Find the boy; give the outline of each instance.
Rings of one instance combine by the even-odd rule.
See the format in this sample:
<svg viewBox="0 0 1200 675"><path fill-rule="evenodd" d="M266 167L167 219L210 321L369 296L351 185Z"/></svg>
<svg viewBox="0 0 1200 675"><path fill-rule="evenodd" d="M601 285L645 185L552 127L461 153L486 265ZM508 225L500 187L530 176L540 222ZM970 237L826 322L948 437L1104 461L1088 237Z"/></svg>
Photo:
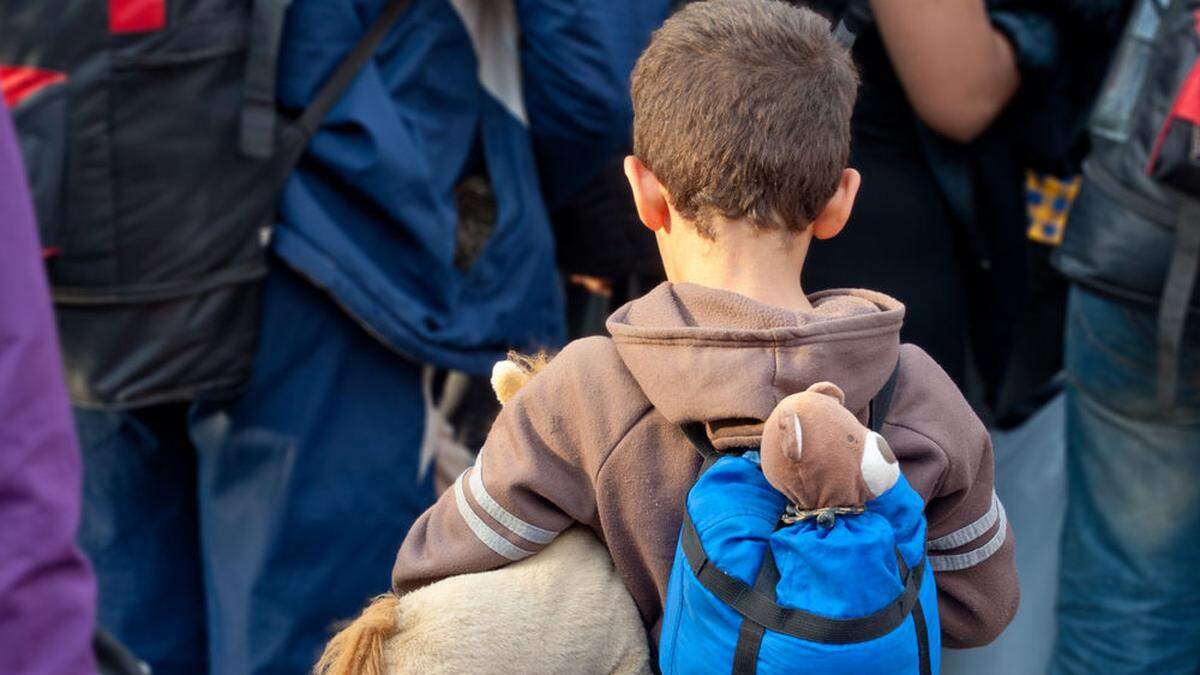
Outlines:
<svg viewBox="0 0 1200 675"><path fill-rule="evenodd" d="M392 584L401 593L450 575L489 569L535 554L575 520L591 527L606 544L651 633L656 638L685 496L701 463L679 426L703 421L716 447L723 450L756 446L763 422L780 399L825 379L845 390L847 407L865 421L870 401L899 366L899 378L883 431L909 480L927 502L930 561L936 574L945 644L960 647L989 643L1009 623L1019 602L1011 534L993 490L993 459L988 433L945 373L921 349L898 343L904 308L898 301L870 291L831 291L806 297L799 276L812 239L835 237L848 218L860 179L847 165L850 119L858 81L850 57L831 36L828 22L812 12L772 0L710 0L688 5L663 25L637 63L632 79L635 147L625 166L640 218L655 234L669 281L618 310L607 323L613 338L593 337L570 344L505 406L476 462L414 526L398 553Z"/></svg>

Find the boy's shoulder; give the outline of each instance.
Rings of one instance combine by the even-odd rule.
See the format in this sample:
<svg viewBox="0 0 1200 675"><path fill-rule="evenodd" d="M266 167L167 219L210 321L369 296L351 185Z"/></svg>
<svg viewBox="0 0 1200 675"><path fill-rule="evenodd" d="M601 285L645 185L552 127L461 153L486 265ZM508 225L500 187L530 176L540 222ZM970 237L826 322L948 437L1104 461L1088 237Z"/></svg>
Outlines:
<svg viewBox="0 0 1200 675"><path fill-rule="evenodd" d="M587 429L591 442L619 440L607 437L622 435L651 405L619 355L611 339L604 336L593 336L573 341L556 354L544 368L535 374L505 407L514 406L535 417L555 420L554 427L570 435L572 429Z"/></svg>
<svg viewBox="0 0 1200 675"><path fill-rule="evenodd" d="M987 430L953 380L930 355L916 345L904 344L900 346L899 365L900 370L896 388L885 424L903 428L925 437L950 454L972 440L987 436Z"/></svg>
<svg viewBox="0 0 1200 675"><path fill-rule="evenodd" d="M552 393L555 388L569 383L579 385L607 389L621 389L638 386L624 365L611 338L604 336L590 336L572 341L551 357L547 365L536 374L525 388L534 392Z"/></svg>

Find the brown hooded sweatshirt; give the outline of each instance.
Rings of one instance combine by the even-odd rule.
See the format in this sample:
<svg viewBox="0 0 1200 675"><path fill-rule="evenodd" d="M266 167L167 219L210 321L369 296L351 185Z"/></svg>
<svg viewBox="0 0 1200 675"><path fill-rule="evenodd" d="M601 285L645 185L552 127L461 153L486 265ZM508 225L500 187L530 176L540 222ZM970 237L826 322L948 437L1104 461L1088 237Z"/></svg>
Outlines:
<svg viewBox="0 0 1200 675"><path fill-rule="evenodd" d="M780 400L819 381L832 381L846 393L846 406L865 421L868 405L899 363L899 379L882 432L899 460L905 476L926 501L929 559L936 573L942 631L947 646L972 646L992 641L1014 616L1019 597L1011 533L993 489L993 458L989 435L948 376L920 348L898 342L904 309L897 300L868 290L830 291L812 295L813 312L798 313L767 305L737 294L690 284L665 284L614 312L607 325L613 338L595 337L571 343L503 408L475 464L413 526L399 552L393 574L394 590L405 592L451 575L487 570L536 553L574 521L590 526L607 546L652 635L657 636L686 494L696 476L701 460L678 427L683 422L704 421L718 449L757 445L762 424Z"/></svg>

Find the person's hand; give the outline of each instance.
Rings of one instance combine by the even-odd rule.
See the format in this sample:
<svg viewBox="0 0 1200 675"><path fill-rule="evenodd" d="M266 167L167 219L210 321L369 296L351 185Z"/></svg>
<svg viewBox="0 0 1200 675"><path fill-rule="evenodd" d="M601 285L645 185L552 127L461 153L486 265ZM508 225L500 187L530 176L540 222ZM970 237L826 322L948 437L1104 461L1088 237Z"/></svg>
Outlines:
<svg viewBox="0 0 1200 675"><path fill-rule="evenodd" d="M583 287L592 294L604 297L610 297L612 294L612 283L610 279L600 277L576 274L574 274L569 277L570 282Z"/></svg>

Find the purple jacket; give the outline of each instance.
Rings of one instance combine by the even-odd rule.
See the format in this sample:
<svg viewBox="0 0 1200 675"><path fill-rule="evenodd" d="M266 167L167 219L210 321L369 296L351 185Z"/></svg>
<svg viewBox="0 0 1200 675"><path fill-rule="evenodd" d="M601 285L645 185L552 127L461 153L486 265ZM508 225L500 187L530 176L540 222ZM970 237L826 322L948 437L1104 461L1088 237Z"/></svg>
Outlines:
<svg viewBox="0 0 1200 675"><path fill-rule="evenodd" d="M30 197L8 109L0 102L0 672L9 675L70 675L96 672L90 647L94 621L95 587L92 571L74 543L81 498L81 462L65 388L48 288L41 261Z"/></svg>

